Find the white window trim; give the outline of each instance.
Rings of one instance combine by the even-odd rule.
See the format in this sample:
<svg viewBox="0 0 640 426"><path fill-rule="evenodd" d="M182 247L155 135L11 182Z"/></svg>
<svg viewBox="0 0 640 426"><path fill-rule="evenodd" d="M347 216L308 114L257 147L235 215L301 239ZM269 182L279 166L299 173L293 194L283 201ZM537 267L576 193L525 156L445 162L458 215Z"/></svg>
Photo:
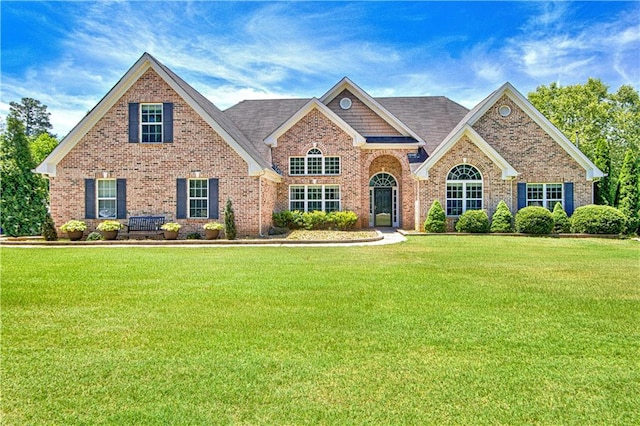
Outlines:
<svg viewBox="0 0 640 426"><path fill-rule="evenodd" d="M289 211L297 210L305 212L309 212L308 206L310 202L321 202L321 211L326 211L326 202L337 202L338 206L337 211L342 211L342 192L341 185L336 184L314 185L292 184L289 187ZM309 200L308 196L309 188L311 187L315 188L320 186L322 196L320 200ZM300 188L304 187L304 199L300 200L292 200L292 188ZM325 191L327 187L338 188L338 199L325 199L326 194ZM305 206L303 210L291 208L294 202L296 203L303 202Z"/></svg>
<svg viewBox="0 0 640 426"><path fill-rule="evenodd" d="M112 178L106 179L96 179L96 215L98 219L117 219L117 180ZM110 216L100 216L100 200L107 201L113 200L115 203L114 215ZM105 182L110 181L114 183L115 195L112 197L99 197L100 191L100 182Z"/></svg>
<svg viewBox="0 0 640 426"><path fill-rule="evenodd" d="M187 186L187 218L200 219L204 219L208 218L208 214L209 204L209 180L206 178L194 178L188 179ZM203 216L191 216L191 200L205 200L206 204L205 215ZM190 185L192 181L201 181L205 182L205 197L191 197L191 187Z"/></svg>
<svg viewBox="0 0 640 426"><path fill-rule="evenodd" d="M312 148L307 151L307 155L303 156L293 156L289 157L289 176L337 176L341 174L342 161L340 156L326 156L317 148ZM309 158L321 158L321 166L322 168L321 173L309 173ZM304 159L304 169L303 173L292 173L292 159L295 158L300 159L300 158ZM338 168L337 173L327 173L327 159L331 159L336 158L338 159ZM321 152L320 154L310 154L308 153L313 150L317 150Z"/></svg>
<svg viewBox="0 0 640 426"><path fill-rule="evenodd" d="M151 144L160 143L164 143L164 110L163 103L141 103L139 111L139 139L140 143ZM152 122L154 123L147 122L143 122L142 118L143 116L143 106L160 106L161 115L162 119L161 122ZM160 125L160 141L150 142L143 142L143 125Z"/></svg>
<svg viewBox="0 0 640 426"><path fill-rule="evenodd" d="M466 165L475 169L480 174L481 180L451 180L447 179L445 183L445 206L444 206L447 217L458 217L461 215L455 215L449 214L448 201L451 200L462 200L462 214L467 211L467 200L478 200L478 198L467 198L467 184L480 184L481 188L480 209L484 209L484 187L482 174L478 168L469 164L458 164L450 169L446 176L448 177L452 170L462 165ZM462 199L456 198L451 199L447 197L448 187L449 184L462 184Z"/></svg>
<svg viewBox="0 0 640 426"><path fill-rule="evenodd" d="M534 205L529 202L534 202L536 203L542 201L542 207L544 207L551 211L552 211L554 207L556 202L560 202L564 210L565 206L565 195L564 186L562 182L548 182L544 183L536 182L527 182L526 185L526 206ZM532 185L542 185L543 196L543 200L535 200L529 198L529 187ZM561 195L561 199L553 199L547 198L547 185L558 185L560 189ZM554 201L554 205L550 206L547 205L550 199Z"/></svg>

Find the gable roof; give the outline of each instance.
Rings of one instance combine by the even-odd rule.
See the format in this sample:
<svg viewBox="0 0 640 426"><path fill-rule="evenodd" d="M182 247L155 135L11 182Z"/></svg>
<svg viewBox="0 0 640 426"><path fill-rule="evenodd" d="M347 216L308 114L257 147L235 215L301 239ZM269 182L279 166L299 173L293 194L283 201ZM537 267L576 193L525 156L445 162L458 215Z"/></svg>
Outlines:
<svg viewBox="0 0 640 426"><path fill-rule="evenodd" d="M258 175L263 174L270 179L279 180L280 176L272 170L270 154L268 150L261 151L251 143L227 116L212 103L168 68L158 61L148 53L144 53L138 60L116 84L86 116L78 123L64 139L36 169L36 172L55 176L57 165L64 157L98 121L147 70L152 69L202 117L222 138L229 145L247 162L249 175Z"/></svg>
<svg viewBox="0 0 640 426"><path fill-rule="evenodd" d="M277 139L293 126L301 119L314 109L318 110L339 127L346 133L352 137L354 141L354 146L359 146L366 143L366 139L341 118L325 105L316 98L312 98L283 123L269 134L264 140L265 144L275 147L277 146Z"/></svg>
<svg viewBox="0 0 640 426"><path fill-rule="evenodd" d="M491 108L505 95L510 99L521 109L537 124L580 165L585 169L587 181L606 176L593 162L572 143L566 138L562 132L558 129L541 113L512 85L508 81L506 83L489 95L471 110L466 115L432 153L432 157L435 156L441 157L440 150L446 152L450 148L450 144L467 126L471 127ZM428 160L416 169L415 173L424 177L428 176L428 168L436 163L429 158Z"/></svg>

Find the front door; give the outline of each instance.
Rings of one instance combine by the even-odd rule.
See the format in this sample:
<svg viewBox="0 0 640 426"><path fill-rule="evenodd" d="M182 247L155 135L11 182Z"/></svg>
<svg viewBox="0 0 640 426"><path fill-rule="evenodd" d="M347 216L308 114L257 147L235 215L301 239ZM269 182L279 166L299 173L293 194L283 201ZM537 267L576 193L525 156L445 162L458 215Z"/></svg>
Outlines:
<svg viewBox="0 0 640 426"><path fill-rule="evenodd" d="M392 196L392 188L374 188L374 226L381 227L391 227L394 222Z"/></svg>

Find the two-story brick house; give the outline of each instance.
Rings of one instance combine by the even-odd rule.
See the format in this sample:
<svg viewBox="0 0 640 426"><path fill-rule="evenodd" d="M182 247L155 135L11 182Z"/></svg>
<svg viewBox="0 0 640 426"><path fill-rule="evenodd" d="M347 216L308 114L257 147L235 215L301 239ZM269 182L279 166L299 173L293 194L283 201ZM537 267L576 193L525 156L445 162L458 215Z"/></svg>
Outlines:
<svg viewBox="0 0 640 426"><path fill-rule="evenodd" d="M243 101L224 112L149 54L144 54L114 87L35 170L50 177L52 217L58 226L70 219L85 219L91 228L104 218L125 219L137 215L162 215L183 225L183 232L200 231L203 224L211 220L221 220L225 200L233 200L239 235L257 235L267 233L274 210L352 210L358 214L360 227L382 227L419 228L433 200L439 199L452 219L468 209L485 209L491 215L501 199L514 211L531 203L551 207L559 200L570 214L575 207L593 202L593 182L604 175L508 82L470 111L445 97L397 97L373 98L346 77L318 98Z"/></svg>

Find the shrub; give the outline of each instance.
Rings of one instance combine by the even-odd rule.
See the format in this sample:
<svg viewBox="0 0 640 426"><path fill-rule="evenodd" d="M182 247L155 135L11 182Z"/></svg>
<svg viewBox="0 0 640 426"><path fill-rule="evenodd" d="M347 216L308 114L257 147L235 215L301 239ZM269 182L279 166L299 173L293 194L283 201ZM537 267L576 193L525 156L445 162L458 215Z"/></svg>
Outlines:
<svg viewBox="0 0 640 426"><path fill-rule="evenodd" d="M280 228L290 228L293 223L293 212L287 210L281 212L275 213L275 211L272 215L272 220L275 227Z"/></svg>
<svg viewBox="0 0 640 426"><path fill-rule="evenodd" d="M446 214L438 200L434 200L428 212L428 214L424 224L424 231L430 233L442 233L446 231Z"/></svg>
<svg viewBox="0 0 640 426"><path fill-rule="evenodd" d="M331 212L332 220L333 225L339 230L349 230L354 228L357 222L358 218L357 214L355 212L346 210L347 211L341 211Z"/></svg>
<svg viewBox="0 0 640 426"><path fill-rule="evenodd" d="M553 211L552 216L554 220L554 231L557 233L565 233L570 232L570 223L569 219L560 202L557 202L554 207Z"/></svg>
<svg viewBox="0 0 640 426"><path fill-rule="evenodd" d="M46 241L56 241L58 238L56 229L55 224L49 213L47 213L44 221L42 225L42 235Z"/></svg>
<svg viewBox="0 0 640 426"><path fill-rule="evenodd" d="M192 232L194 233L189 233L186 237L186 239L190 240L194 239L198 240L202 238L201 234L197 232Z"/></svg>
<svg viewBox="0 0 640 426"><path fill-rule="evenodd" d="M597 205L588 205L577 208L570 219L572 232L592 234L618 234L623 232L626 222L624 214L614 207Z"/></svg>
<svg viewBox="0 0 640 426"><path fill-rule="evenodd" d="M331 225L331 220L329 216L323 211L311 211L303 214L304 228L308 230L328 229Z"/></svg>
<svg viewBox="0 0 640 426"><path fill-rule="evenodd" d="M497 208L492 217L490 231L496 233L509 233L513 231L513 224L512 226L513 217L511 212L509 208L505 202L501 200L498 205Z"/></svg>
<svg viewBox="0 0 640 426"><path fill-rule="evenodd" d="M225 235L227 239L232 240L236 239L237 231L235 221L235 214L232 205L232 200L228 199L225 206L224 213L225 231Z"/></svg>
<svg viewBox="0 0 640 426"><path fill-rule="evenodd" d="M489 225L489 219L485 210L466 210L459 218L456 224L456 230L459 232L482 233L488 232L490 228Z"/></svg>
<svg viewBox="0 0 640 426"><path fill-rule="evenodd" d="M104 238L101 233L97 232L94 231L89 234L86 239L88 241L97 241L104 240Z"/></svg>
<svg viewBox="0 0 640 426"><path fill-rule="evenodd" d="M551 233L553 231L554 221L551 212L546 208L538 206L528 206L518 211L515 218L515 231L527 234L542 235Z"/></svg>

